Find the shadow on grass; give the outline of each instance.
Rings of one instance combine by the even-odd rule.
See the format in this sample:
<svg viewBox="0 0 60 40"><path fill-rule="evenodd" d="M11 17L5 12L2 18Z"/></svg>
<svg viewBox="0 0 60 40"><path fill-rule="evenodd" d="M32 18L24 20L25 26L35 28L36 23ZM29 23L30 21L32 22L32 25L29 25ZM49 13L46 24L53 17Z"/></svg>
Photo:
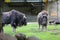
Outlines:
<svg viewBox="0 0 60 40"><path fill-rule="evenodd" d="M59 35L60 37L60 30L58 29L51 29L47 31L52 35Z"/></svg>
<svg viewBox="0 0 60 40"><path fill-rule="evenodd" d="M51 35L59 35L60 37L60 32L54 32L56 33L51 33Z"/></svg>
<svg viewBox="0 0 60 40"><path fill-rule="evenodd" d="M36 33L47 32L47 30L43 30L38 28L32 28L29 30L33 33Z"/></svg>

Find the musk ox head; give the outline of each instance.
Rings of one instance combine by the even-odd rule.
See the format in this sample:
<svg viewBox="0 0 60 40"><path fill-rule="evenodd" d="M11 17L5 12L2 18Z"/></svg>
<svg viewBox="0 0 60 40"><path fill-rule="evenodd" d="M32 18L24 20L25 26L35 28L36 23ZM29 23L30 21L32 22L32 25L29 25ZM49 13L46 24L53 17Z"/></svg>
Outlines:
<svg viewBox="0 0 60 40"><path fill-rule="evenodd" d="M27 25L27 19L25 15L24 15L22 20L21 23L23 25Z"/></svg>

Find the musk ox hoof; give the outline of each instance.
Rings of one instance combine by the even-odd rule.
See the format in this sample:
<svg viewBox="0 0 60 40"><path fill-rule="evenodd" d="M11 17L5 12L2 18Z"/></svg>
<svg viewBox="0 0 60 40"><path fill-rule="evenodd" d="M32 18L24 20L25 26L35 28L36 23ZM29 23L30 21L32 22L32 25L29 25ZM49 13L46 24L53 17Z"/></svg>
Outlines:
<svg viewBox="0 0 60 40"><path fill-rule="evenodd" d="M0 40L18 40L16 38L7 34L1 33L0 34Z"/></svg>
<svg viewBox="0 0 60 40"><path fill-rule="evenodd" d="M28 37L27 40L40 40L40 39L34 36L30 36L32 37Z"/></svg>
<svg viewBox="0 0 60 40"><path fill-rule="evenodd" d="M26 35L19 33L21 34L17 34L14 36L18 39L16 40L26 40Z"/></svg>

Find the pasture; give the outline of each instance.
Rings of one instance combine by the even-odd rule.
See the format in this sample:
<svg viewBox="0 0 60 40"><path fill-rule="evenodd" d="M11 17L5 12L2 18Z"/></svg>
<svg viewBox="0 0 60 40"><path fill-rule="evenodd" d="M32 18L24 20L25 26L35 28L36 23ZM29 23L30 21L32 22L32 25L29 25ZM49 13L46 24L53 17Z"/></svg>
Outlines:
<svg viewBox="0 0 60 40"><path fill-rule="evenodd" d="M5 25L4 29L4 33L8 34L13 36L17 33L24 33L27 37L30 36L35 36L41 39L42 40L60 40L60 25L48 25L48 27L47 31L41 31L37 28L39 28L37 24L28 24L27 26L19 27L17 27L16 32L16 33L13 32L12 31L12 27L9 25Z"/></svg>

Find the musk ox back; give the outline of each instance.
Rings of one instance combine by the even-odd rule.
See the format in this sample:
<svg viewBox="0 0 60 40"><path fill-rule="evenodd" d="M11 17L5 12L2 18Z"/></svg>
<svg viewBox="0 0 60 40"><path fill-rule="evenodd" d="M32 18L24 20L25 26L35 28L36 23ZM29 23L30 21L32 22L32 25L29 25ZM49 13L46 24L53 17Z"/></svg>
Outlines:
<svg viewBox="0 0 60 40"><path fill-rule="evenodd" d="M40 25L42 25L42 30L45 26L46 29L47 25L47 19L48 21L47 15L48 17L47 11L44 10L39 13L38 14L37 19L39 27L40 30Z"/></svg>
<svg viewBox="0 0 60 40"><path fill-rule="evenodd" d="M27 25L26 17L25 14L24 14L20 12L15 10L12 10L8 12L4 12L2 15L2 27L6 24L12 24L10 25L14 28L12 29L16 29L17 26Z"/></svg>

